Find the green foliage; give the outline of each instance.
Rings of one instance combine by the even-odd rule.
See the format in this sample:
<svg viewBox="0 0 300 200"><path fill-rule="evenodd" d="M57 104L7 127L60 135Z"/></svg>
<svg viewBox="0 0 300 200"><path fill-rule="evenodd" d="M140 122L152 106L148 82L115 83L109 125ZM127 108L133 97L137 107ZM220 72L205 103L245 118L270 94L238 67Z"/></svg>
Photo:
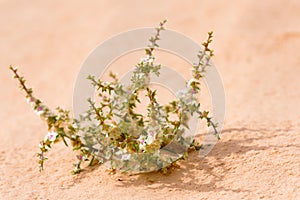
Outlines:
<svg viewBox="0 0 300 200"><path fill-rule="evenodd" d="M203 49L198 52L199 62L193 66L192 74L193 78L187 82L186 89L179 93L178 98L165 105L160 105L156 98L156 91L149 88L150 76L152 73L158 76L161 65L155 63L155 58L153 54L155 48L159 46L157 42L160 40L160 32L164 29L165 19L159 25L154 36L149 39L150 44L145 50L146 56L136 66L131 79L131 84L126 87L119 82L117 76L111 72L110 75L113 81L106 82L93 76L87 77L95 88L101 100L98 104L89 98L90 109L78 119L74 119L70 116L70 112L64 109L58 108L53 112L37 98L33 96L32 89L27 87L24 78L19 76L17 68L10 66L10 70L14 73L14 77L19 81L21 89L25 91L28 102L33 108L36 113L47 123L48 128L48 132L44 139L40 142L40 152L37 154L40 171L44 166L44 162L48 159L45 155L51 148L54 143L61 141L67 146L71 145L75 151L78 151L77 160L73 173L75 174L81 172L81 163L84 161L90 161L90 165L97 163L103 163L110 160L112 168L127 171L144 168L158 167L162 167L164 174L171 166L176 166L175 162L180 159L185 159L188 152L184 152L181 157L177 158L170 156L162 159L157 152L175 141L178 148L182 148L186 147L190 150L198 150L202 147L197 142L193 140L191 145L190 138L183 137L183 133L188 128L188 121L192 115L197 114L199 118L207 120L207 125L213 127L216 135L218 136L216 125L213 123L208 111L200 111L200 104L195 96L200 90L200 80L203 76L205 69L209 64L210 59L213 55L213 51L208 47L212 40L212 32L209 32L207 41L203 43ZM138 97L141 90L146 90L149 101L146 116L135 112L135 108L140 101ZM170 116L175 114L178 119L171 119ZM111 159L120 157L119 159Z"/></svg>

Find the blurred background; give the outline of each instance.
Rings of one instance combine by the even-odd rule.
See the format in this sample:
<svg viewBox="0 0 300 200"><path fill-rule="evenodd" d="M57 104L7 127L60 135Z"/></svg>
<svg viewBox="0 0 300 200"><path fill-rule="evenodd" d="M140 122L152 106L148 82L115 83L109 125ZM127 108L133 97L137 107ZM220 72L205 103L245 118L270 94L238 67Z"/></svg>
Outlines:
<svg viewBox="0 0 300 200"><path fill-rule="evenodd" d="M21 97L10 77L7 67L9 65L20 66L20 70L27 78L38 95L52 106L60 105L71 108L72 94L75 79L83 61L96 46L110 37L121 32L142 27L153 27L163 19L168 19L167 27L180 32L201 43L206 37L207 32L213 30L215 34L214 41L212 45L216 55L213 60L223 79L227 97L227 115L230 121L240 119L249 118L256 119L261 117L265 119L270 117L269 111L275 112L272 118L285 119L279 113L288 112L291 117L298 117L294 111L298 97L299 86L296 72L299 68L299 59L298 55L300 25L298 21L300 16L300 2L296 0L292 1L231 1L207 1L203 0L195 1L136 1L73 1L34 1L28 2L20 0L2 1L0 3L0 69L1 81L6 83L0 86L2 99L14 96ZM4 100L1 104L6 113L11 112L11 101ZM251 105L262 105L259 112Z"/></svg>
<svg viewBox="0 0 300 200"><path fill-rule="evenodd" d="M244 0L234 0L230 1L222 0L187 0L145 1L131 0L123 1L111 0L89 1L65 0L33 0L29 1L21 0L0 0L0 106L0 148L7 153L9 149L30 147L31 157L39 140L45 134L45 126L32 112L30 107L25 103L24 94L18 90L18 85L8 69L9 65L18 66L21 74L25 76L36 95L42 99L52 108L59 106L72 110L72 101L73 89L76 77L84 60L97 45L114 35L127 30L144 27L155 27L162 19L169 19L166 27L182 33L200 43L205 40L208 31L214 31L214 39L212 47L215 51L215 56L213 60L223 80L226 96L226 114L225 127L231 127L242 126L251 127L259 125L269 127L275 124L291 124L300 120L300 93L300 81L299 77L300 67L300 58L299 54L300 44L300 0L268 0L264 1ZM184 74L185 70L180 68L181 63L174 60L170 64L178 65L178 69Z"/></svg>

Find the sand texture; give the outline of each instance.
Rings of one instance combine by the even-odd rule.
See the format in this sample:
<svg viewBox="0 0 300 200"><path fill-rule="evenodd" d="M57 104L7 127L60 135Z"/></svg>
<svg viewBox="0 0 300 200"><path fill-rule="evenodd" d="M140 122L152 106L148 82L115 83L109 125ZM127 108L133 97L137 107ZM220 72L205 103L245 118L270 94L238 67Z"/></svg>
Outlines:
<svg viewBox="0 0 300 200"><path fill-rule="evenodd" d="M48 0L42 1L0 0L0 98L0 199L166 199L300 199L300 91L300 0L273 1L237 0L228 1L224 0L146 1L115 1L71 1ZM62 144L58 144L48 155L50 159L46 164L46 169L42 173L38 172L36 154L39 142L47 132L45 124L33 113L8 68L10 64L19 66L19 70L26 78L38 97L43 99L52 109L59 105L67 109L72 109L72 98L75 79L84 60L95 46L113 35L128 30L141 27L152 27L165 18L169 20L167 27L185 34L200 43L206 38L206 32L212 30L216 33L212 47L216 55L213 60L222 78L226 96L226 117L222 133L222 139L206 158L199 159L196 153L191 154L188 161L180 162L180 167L167 176L157 173L129 176L117 173L111 176L104 166L93 167L76 176L71 175L75 154ZM185 74L187 70L178 66L179 71Z"/></svg>

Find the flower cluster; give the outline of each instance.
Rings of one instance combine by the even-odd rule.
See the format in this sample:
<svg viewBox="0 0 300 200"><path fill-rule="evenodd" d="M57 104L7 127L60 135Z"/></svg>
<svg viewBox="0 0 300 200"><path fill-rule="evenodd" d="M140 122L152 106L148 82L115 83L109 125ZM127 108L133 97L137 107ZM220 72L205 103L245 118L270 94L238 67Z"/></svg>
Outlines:
<svg viewBox="0 0 300 200"><path fill-rule="evenodd" d="M10 67L15 76L19 81L21 88L26 94L27 102L31 105L33 109L48 125L48 133L39 145L40 151L37 155L39 159L40 170L42 170L46 159L45 153L50 149L55 142L63 141L67 147L71 143L73 149L79 151L77 157L78 161L75 165L74 173L78 173L82 170L80 164L84 161L90 161L90 165L97 163L107 163L111 168L123 171L130 171L147 172L159 169L165 169L176 162L177 160L185 158L188 151L192 149L199 151L200 147L194 139L184 134L189 127L188 123L192 115L198 115L199 118L207 121L208 126L213 126L216 135L218 136L216 126L208 115L208 111L200 111L200 104L197 99L197 94L200 90L200 80L203 76L205 69L209 64L210 59L213 55L213 51L208 48L212 40L212 32L209 33L207 41L203 43L203 48L198 54L199 62L193 65L192 78L186 84L186 88L177 94L177 99L172 101L166 105L160 105L156 98L156 92L149 87L151 73L158 76L161 65L156 63L153 53L158 44L160 33L164 28L166 21L162 21L159 25L154 36L149 39L150 44L145 50L146 56L137 63L131 79L131 84L127 86L122 85L115 74L109 73L113 81L107 82L90 75L88 78L97 91L101 102L95 102L89 98L90 109L85 112L79 119L74 119L70 117L69 111L58 108L53 112L38 99L33 96L32 89L26 87L24 78L19 76L17 68ZM141 91L146 91L149 102L146 116L136 112L135 108L140 101L138 97ZM171 114L177 116L177 119L170 118Z"/></svg>

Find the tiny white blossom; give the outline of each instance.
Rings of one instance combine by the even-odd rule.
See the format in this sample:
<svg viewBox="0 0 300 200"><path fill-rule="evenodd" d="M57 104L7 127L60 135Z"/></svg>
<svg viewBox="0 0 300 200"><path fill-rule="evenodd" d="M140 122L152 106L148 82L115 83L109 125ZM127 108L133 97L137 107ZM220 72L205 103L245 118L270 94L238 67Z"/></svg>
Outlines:
<svg viewBox="0 0 300 200"><path fill-rule="evenodd" d="M35 111L36 114L40 116L40 115L44 113L44 111Z"/></svg>
<svg viewBox="0 0 300 200"><path fill-rule="evenodd" d="M176 98L181 98L185 96L186 96L187 91L184 89L177 91L176 96L178 97Z"/></svg>
<svg viewBox="0 0 300 200"><path fill-rule="evenodd" d="M151 58L149 60L148 58L148 63L153 63L155 61L153 60L155 59Z"/></svg>
<svg viewBox="0 0 300 200"><path fill-rule="evenodd" d="M141 150L145 150L146 148L146 142L142 143L139 144L139 149Z"/></svg>
<svg viewBox="0 0 300 200"><path fill-rule="evenodd" d="M32 97L29 98L28 99L27 97L26 102L32 106L34 106L35 102L35 99Z"/></svg>
<svg viewBox="0 0 300 200"><path fill-rule="evenodd" d="M148 54L147 57L141 59L141 62L144 63L153 63L154 62L154 58L149 56Z"/></svg>
<svg viewBox="0 0 300 200"><path fill-rule="evenodd" d="M154 140L154 138L151 134L147 136L146 142L147 144L151 144Z"/></svg>
<svg viewBox="0 0 300 200"><path fill-rule="evenodd" d="M187 84L189 87L193 82L197 82L199 81L193 78L189 80Z"/></svg>
<svg viewBox="0 0 300 200"><path fill-rule="evenodd" d="M38 147L41 148L43 148L43 144L41 143L39 143Z"/></svg>
<svg viewBox="0 0 300 200"><path fill-rule="evenodd" d="M74 129L77 129L78 127L77 123L73 123L72 126Z"/></svg>
<svg viewBox="0 0 300 200"><path fill-rule="evenodd" d="M145 150L146 144L146 140L145 136L141 135L137 140L139 143L139 149L144 150Z"/></svg>
<svg viewBox="0 0 300 200"><path fill-rule="evenodd" d="M94 149L101 149L101 145L98 143L92 146Z"/></svg>
<svg viewBox="0 0 300 200"><path fill-rule="evenodd" d="M45 112L44 109L44 107L40 106L37 108L36 107L35 113L40 116L42 114Z"/></svg>
<svg viewBox="0 0 300 200"><path fill-rule="evenodd" d="M52 142L55 141L58 135L56 132L52 131L50 132L48 132L44 139L44 141L47 141L48 140Z"/></svg>
<svg viewBox="0 0 300 200"><path fill-rule="evenodd" d="M131 154L123 154L121 159L124 160L129 160L131 156Z"/></svg>

